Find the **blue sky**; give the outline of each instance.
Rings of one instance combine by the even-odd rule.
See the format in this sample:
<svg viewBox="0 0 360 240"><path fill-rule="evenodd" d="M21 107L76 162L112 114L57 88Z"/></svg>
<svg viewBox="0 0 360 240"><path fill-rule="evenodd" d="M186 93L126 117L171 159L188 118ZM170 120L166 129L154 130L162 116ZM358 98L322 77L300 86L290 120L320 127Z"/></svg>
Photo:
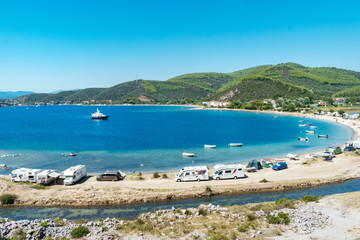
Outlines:
<svg viewBox="0 0 360 240"><path fill-rule="evenodd" d="M309 66L331 66L360 71L360 1L275 1L240 0L236 1L175 1L113 1L69 0L55 1L4 1L0 1L0 91L32 90L38 92L48 92L61 89L69 89L93 87L109 87L119 83L136 79L165 80L178 75L195 72L230 72L262 64L277 64L283 62L294 62Z"/></svg>

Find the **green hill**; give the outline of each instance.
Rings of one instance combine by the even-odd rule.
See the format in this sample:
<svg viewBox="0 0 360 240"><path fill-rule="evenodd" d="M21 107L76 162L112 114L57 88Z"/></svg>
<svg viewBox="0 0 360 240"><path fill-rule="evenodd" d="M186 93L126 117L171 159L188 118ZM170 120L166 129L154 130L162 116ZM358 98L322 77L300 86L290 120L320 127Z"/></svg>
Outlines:
<svg viewBox="0 0 360 240"><path fill-rule="evenodd" d="M284 81L290 83L294 85L301 86L313 91L317 96L322 97L330 96L338 92L355 86L360 85L360 79L351 71L341 69L331 68L315 68L305 67L301 65L292 63L288 63L284 64L281 64L267 68L258 74L260 75Z"/></svg>
<svg viewBox="0 0 360 240"><path fill-rule="evenodd" d="M77 102L94 100L98 102L109 100L120 102L128 101L135 102L167 102L173 100L180 101L186 99L191 99L198 101L202 98L209 97L218 101L220 97L228 99L252 99L284 97L294 98L304 96L310 96L314 98L322 98L335 95L342 96L344 90L349 89L345 94L356 94L356 90L349 90L360 85L360 72L336 68L326 67L308 67L295 63L285 63L276 65L261 65L229 73L217 73L213 72L184 74L170 79L166 81L146 80L140 79L119 84L109 88L90 88L81 90L65 91L54 94L33 94L22 96L19 100L28 104L39 102L52 102L59 103L67 101ZM274 86L270 86L271 80ZM237 91L233 91L236 87ZM230 92L233 96L230 97Z"/></svg>
<svg viewBox="0 0 360 240"><path fill-rule="evenodd" d="M244 101L260 100L264 99L269 98L275 99L279 97L289 98L306 97L314 98L314 94L310 91L305 88L296 86L279 80L275 80L267 77L261 76L249 76L251 77L246 77L238 81L231 82L222 87L214 97L215 98L220 100L233 101L235 100L240 101Z"/></svg>
<svg viewBox="0 0 360 240"><path fill-rule="evenodd" d="M360 86L356 86L358 87L355 87L341 91L335 94L334 93L334 97L354 97L359 98L360 96Z"/></svg>
<svg viewBox="0 0 360 240"><path fill-rule="evenodd" d="M196 87L203 89L207 91L215 93L218 89L228 82L233 81L238 79L239 78L231 74L217 73L209 72L211 73L197 73L187 74L175 77L168 80L167 82L173 82L190 85Z"/></svg>

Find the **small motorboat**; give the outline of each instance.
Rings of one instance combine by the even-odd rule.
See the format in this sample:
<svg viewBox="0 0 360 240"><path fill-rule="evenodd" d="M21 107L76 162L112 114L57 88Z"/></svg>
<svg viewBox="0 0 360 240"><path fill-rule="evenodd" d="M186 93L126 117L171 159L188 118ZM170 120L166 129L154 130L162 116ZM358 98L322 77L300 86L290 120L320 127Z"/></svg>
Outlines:
<svg viewBox="0 0 360 240"><path fill-rule="evenodd" d="M309 126L313 124L311 123L306 123L305 125Z"/></svg>
<svg viewBox="0 0 360 240"><path fill-rule="evenodd" d="M232 147L242 147L243 145L243 143L229 143L229 146Z"/></svg>
<svg viewBox="0 0 360 240"><path fill-rule="evenodd" d="M314 134L316 132L312 130L305 130L305 133L309 133Z"/></svg>
<svg viewBox="0 0 360 240"><path fill-rule="evenodd" d="M311 129L317 129L319 127L315 126L310 126Z"/></svg>
<svg viewBox="0 0 360 240"><path fill-rule="evenodd" d="M74 157L77 155L73 152L68 153L70 154L61 154L65 157Z"/></svg>
<svg viewBox="0 0 360 240"><path fill-rule="evenodd" d="M183 152L182 155L184 157L195 157L195 155L196 154L192 153Z"/></svg>
<svg viewBox="0 0 360 240"><path fill-rule="evenodd" d="M5 164L0 164L0 168L2 168L6 171L9 169L7 165Z"/></svg>
<svg viewBox="0 0 360 240"><path fill-rule="evenodd" d="M299 127L306 127L308 125L304 124L299 124Z"/></svg>
<svg viewBox="0 0 360 240"><path fill-rule="evenodd" d="M305 138L299 137L297 139L300 141L309 141L309 138Z"/></svg>
<svg viewBox="0 0 360 240"><path fill-rule="evenodd" d="M328 135L318 135L318 138L328 138Z"/></svg>
<svg viewBox="0 0 360 240"><path fill-rule="evenodd" d="M212 149L216 148L216 145L208 145L206 144L205 143L204 148L208 148Z"/></svg>

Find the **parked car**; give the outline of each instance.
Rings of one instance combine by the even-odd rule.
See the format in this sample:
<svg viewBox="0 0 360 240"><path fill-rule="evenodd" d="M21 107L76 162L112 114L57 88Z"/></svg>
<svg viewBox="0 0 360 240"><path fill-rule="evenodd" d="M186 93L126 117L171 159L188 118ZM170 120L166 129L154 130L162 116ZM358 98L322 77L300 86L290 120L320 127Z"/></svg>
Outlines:
<svg viewBox="0 0 360 240"><path fill-rule="evenodd" d="M96 178L97 181L118 181L124 179L124 175L123 177L119 171L115 172L112 172L108 171L102 174L99 174Z"/></svg>
<svg viewBox="0 0 360 240"><path fill-rule="evenodd" d="M272 168L274 170L279 170L286 169L288 167L286 162L278 162L280 163L276 163Z"/></svg>
<svg viewBox="0 0 360 240"><path fill-rule="evenodd" d="M343 151L345 152L348 151L355 151L356 149L352 146L349 146L345 147Z"/></svg>
<svg viewBox="0 0 360 240"><path fill-rule="evenodd" d="M330 147L326 150L332 152L336 155L343 153L342 152L341 148L339 147Z"/></svg>

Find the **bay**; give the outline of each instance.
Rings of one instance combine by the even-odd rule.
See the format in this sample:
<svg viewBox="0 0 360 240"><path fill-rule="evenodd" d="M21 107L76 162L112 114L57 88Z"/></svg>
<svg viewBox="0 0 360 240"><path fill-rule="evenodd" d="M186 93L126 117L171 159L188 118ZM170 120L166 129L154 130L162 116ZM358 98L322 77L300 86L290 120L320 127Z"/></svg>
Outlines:
<svg viewBox="0 0 360 240"><path fill-rule="evenodd" d="M210 167L218 163L244 163L255 158L259 159L267 157L283 157L290 152L300 154L319 150L333 145L343 144L350 139L353 133L351 129L335 123L297 117L278 116L274 114L215 110L203 110L190 107L176 106L42 106L38 107L6 107L0 108L0 155L10 156L0 158L0 163L10 165L10 170L0 172L5 175L15 168L22 167L63 170L70 166L81 164L85 164L90 173L99 173L108 169L113 170L120 169L125 172L140 171L145 172L177 170L185 166L196 165L206 165ZM299 120L306 122L311 122L318 127L315 134L305 134L305 127L299 127ZM91 113L95 112L97 108L105 114L110 116L108 120L96 121L91 119ZM196 158L182 158L182 152L195 152ZM245 145L239 148L231 148L227 146L231 142L240 142ZM203 144L217 144L217 149L204 149ZM77 157L63 157L62 153L77 152ZM296 137L309 137L309 142L299 142ZM329 139L318 138L317 134L329 134Z"/></svg>

